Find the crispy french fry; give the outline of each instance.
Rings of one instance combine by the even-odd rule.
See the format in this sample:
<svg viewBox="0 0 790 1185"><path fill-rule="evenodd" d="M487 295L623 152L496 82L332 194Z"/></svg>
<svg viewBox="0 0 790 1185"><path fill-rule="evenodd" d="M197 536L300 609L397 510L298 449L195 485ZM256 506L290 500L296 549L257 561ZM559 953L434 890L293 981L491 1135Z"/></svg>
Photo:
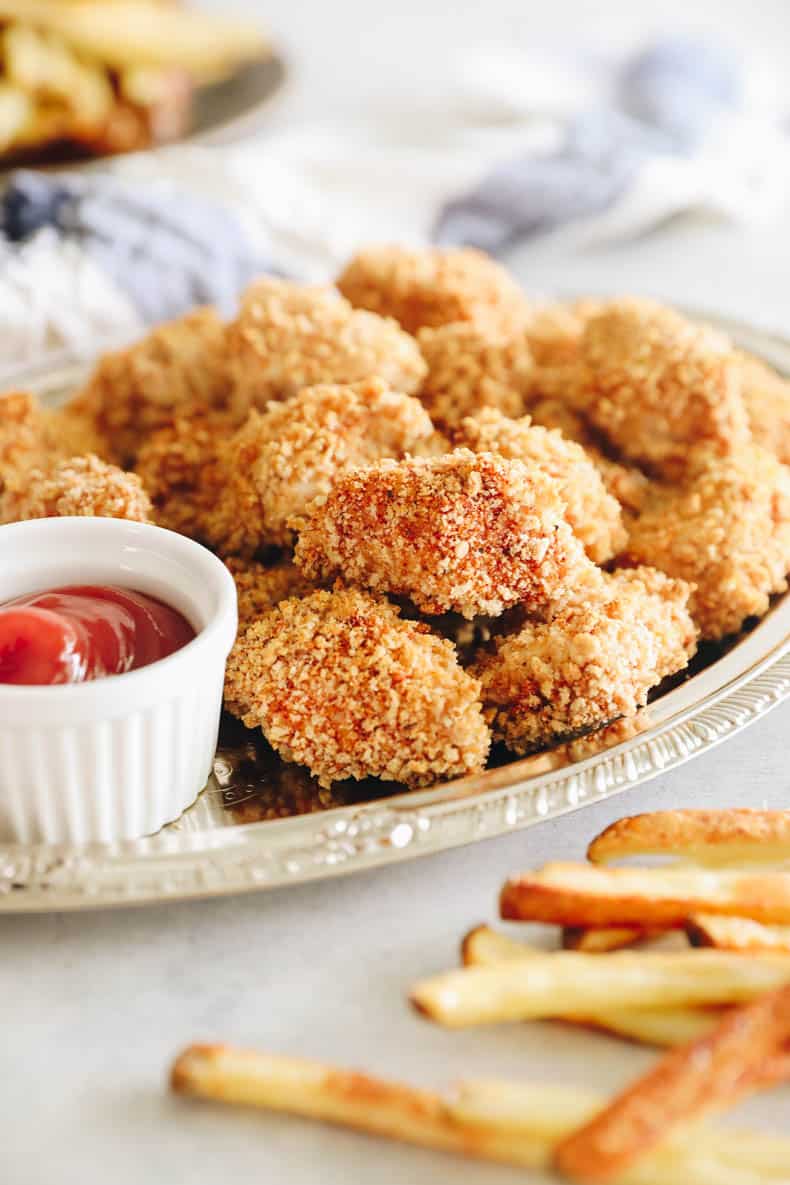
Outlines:
<svg viewBox="0 0 790 1185"><path fill-rule="evenodd" d="M683 928L689 915L701 913L743 916L769 924L790 923L790 872L745 872L729 869L603 867L590 864L557 862L507 881L500 896L500 914L507 919L587 926L640 925L646 927Z"/></svg>
<svg viewBox="0 0 790 1185"><path fill-rule="evenodd" d="M632 1040L651 1045L668 1046L683 1044L708 1031L715 1026L720 1018L720 1010L688 1007L676 1007L664 1009L622 1009L583 1014L577 1017L563 1017L566 1021L601 1029ZM465 966L489 966L542 953L485 926L479 926L467 934L462 944L462 958Z"/></svg>
<svg viewBox="0 0 790 1185"><path fill-rule="evenodd" d="M192 1046L178 1057L171 1074L171 1086L176 1092L200 1098L285 1112L435 1149L532 1168L547 1168L557 1142L599 1111L602 1100L587 1092L560 1087L484 1082L464 1082L454 1098L306 1060L216 1046ZM618 1185L756 1185L772 1178L771 1166L789 1163L790 1143L777 1139L696 1129L692 1141L679 1135L664 1148L658 1148L621 1177ZM759 1169L750 1172L752 1161Z"/></svg>
<svg viewBox="0 0 790 1185"><path fill-rule="evenodd" d="M747 918L702 914L696 914L687 919L685 930L692 945L738 951L781 951L790 953L790 926L768 926Z"/></svg>
<svg viewBox="0 0 790 1185"><path fill-rule="evenodd" d="M618 1012L622 1009L654 1009L731 1004L747 1001L790 982L790 956L778 953L744 954L712 950L683 952L615 952L605 957L565 951L528 957L488 966L474 966L446 972L417 984L410 994L414 1007L429 1018L450 1027L543 1018L568 1018Z"/></svg>
<svg viewBox="0 0 790 1185"><path fill-rule="evenodd" d="M782 864L790 860L790 811L734 809L730 810L694 810L660 811L623 818L606 828L589 846L587 856L593 863L603 863L634 855L670 854L685 861L707 865Z"/></svg>
<svg viewBox="0 0 790 1185"><path fill-rule="evenodd" d="M572 1179L584 1182L609 1182L668 1137L672 1131L712 1111L726 1107L763 1084L764 1063L769 1062L790 1039L790 984L727 1014L712 1033L664 1055L657 1066L624 1091L581 1128L560 1142L554 1155L557 1168Z"/></svg>
<svg viewBox="0 0 790 1185"><path fill-rule="evenodd" d="M221 76L236 63L260 56L268 50L266 41L256 23L232 19L194 9L187 11L146 0L119 0L109 6L97 0L73 5L54 0L0 0L0 20L22 21L56 34L80 54L116 69L124 69L131 66L179 66L200 80L212 80Z"/></svg>
<svg viewBox="0 0 790 1185"><path fill-rule="evenodd" d="M660 934L661 930L646 930L640 927L585 927L567 926L563 929L562 940L563 948L591 953L605 953L631 946Z"/></svg>

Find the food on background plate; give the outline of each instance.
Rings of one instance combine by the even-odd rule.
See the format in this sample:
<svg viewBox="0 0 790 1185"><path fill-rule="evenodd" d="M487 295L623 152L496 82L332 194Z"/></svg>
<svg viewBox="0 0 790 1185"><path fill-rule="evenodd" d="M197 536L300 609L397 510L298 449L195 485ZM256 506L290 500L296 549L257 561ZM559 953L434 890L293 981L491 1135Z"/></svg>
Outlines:
<svg viewBox="0 0 790 1185"><path fill-rule="evenodd" d="M178 138L189 129L194 87L224 78L243 62L266 55L266 42L255 25L153 0L0 0L0 159L11 163L41 161L133 151Z"/></svg>
<svg viewBox="0 0 790 1185"><path fill-rule="evenodd" d="M156 599L132 590L109 586L63 587L22 596L0 605L0 684L39 685L73 684L125 673L151 664L175 652L195 637L195 631L180 612Z"/></svg>
<svg viewBox="0 0 790 1185"><path fill-rule="evenodd" d="M422 1012L446 1024L466 1022L556 1018L646 1044L671 1047L646 1071L608 1100L591 1092L557 1084L471 1079L446 1095L314 1061L221 1045L193 1045L182 1051L170 1071L172 1091L195 1098L289 1113L447 1152L542 1170L553 1178L591 1185L768 1185L790 1177L790 1143L783 1137L708 1124L708 1119L748 1095L790 1080L790 959L785 955L646 949L637 953L583 954L537 949L482 925L469 932L462 942L462 968L416 986L411 997ZM704 847L729 827L734 834L743 812L698 812L694 839ZM639 817L641 833L668 834L688 826L690 812L663 812ZM747 830L781 842L790 812L755 812ZM732 848L723 848L723 860L738 859ZM607 832L629 831L627 819Z"/></svg>
<svg viewBox="0 0 790 1185"><path fill-rule="evenodd" d="M7 520L66 513L117 515L155 522L204 543L227 561L239 589L242 621L232 669L257 676L230 705L290 761L297 753L320 778L394 776L388 731L398 736L439 668L444 689L474 686L474 726L452 749L419 712L418 773L408 756L398 774L410 786L481 769L492 728L499 763L505 751L588 756L599 738L632 736L641 707L687 670L699 636L729 643L785 589L790 560L790 472L766 445L783 448L782 378L737 351L724 337L651 302L622 299L553 304L531 302L502 267L477 251L383 247L361 252L332 287L264 277L249 287L229 325L210 309L198 309L101 358L85 385L61 410L44 409L22 391L0 396L0 516ZM344 696L358 728L341 739L324 729L325 755L303 715L280 719L267 639L289 622L310 619L317 591L336 598L357 596L389 645L410 636L390 721L379 708L365 720L371 665L344 671ZM315 655L288 636L288 666L299 685L310 686ZM772 394L762 407L758 444L748 441L758 386L770 380Z"/></svg>

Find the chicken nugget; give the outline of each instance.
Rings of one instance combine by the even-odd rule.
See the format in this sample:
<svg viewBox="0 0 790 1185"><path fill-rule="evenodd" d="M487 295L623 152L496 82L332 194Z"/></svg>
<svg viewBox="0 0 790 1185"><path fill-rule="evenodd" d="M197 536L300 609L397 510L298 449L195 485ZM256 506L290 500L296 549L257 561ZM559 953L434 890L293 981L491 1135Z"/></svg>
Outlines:
<svg viewBox="0 0 790 1185"><path fill-rule="evenodd" d="M566 506L566 517L578 538L582 541L588 556L596 563L602 564L620 551L627 541L619 502L608 493L600 474L581 446L573 441L565 439L560 432L532 424L528 415L520 419L511 419L490 408L461 421L455 435L457 442L477 453L488 452L502 457L535 463L544 473L559 481Z"/></svg>
<svg viewBox="0 0 790 1185"><path fill-rule="evenodd" d="M105 354L99 361L87 383L68 405L70 409L91 417L99 433L107 439L115 460L125 464L133 462L143 442L152 432L170 423L175 415L196 404L208 409L222 407L227 401L229 383L226 362L225 326L212 308L199 308L180 318L158 326L142 339L128 348Z"/></svg>
<svg viewBox="0 0 790 1185"><path fill-rule="evenodd" d="M508 335L523 329L531 318L532 307L520 287L502 266L485 253L471 248L449 249L433 248L413 249L386 245L366 248L350 261L337 280L338 288L353 306L395 318L407 332L414 333L426 326L441 326L456 322L470 322L489 326L493 331Z"/></svg>
<svg viewBox="0 0 790 1185"><path fill-rule="evenodd" d="M790 382L760 360L747 354L739 354L743 399L745 404L753 440L775 454L780 461L786 464L790 463Z"/></svg>
<svg viewBox="0 0 790 1185"><path fill-rule="evenodd" d="M655 487L646 509L632 525L623 563L650 565L696 585L690 601L690 611L704 638L716 639L738 632L747 618L767 612L770 596L785 590L790 569L790 471L765 449L753 444L726 458L712 457L681 487Z"/></svg>
<svg viewBox="0 0 790 1185"><path fill-rule="evenodd" d="M578 362L558 370L557 392L585 415L620 456L670 480L682 478L700 447L723 456L749 441L749 427L743 399L740 368L729 339L711 329L693 324L672 310L643 299L612 300L588 320L580 342Z"/></svg>
<svg viewBox="0 0 790 1185"><path fill-rule="evenodd" d="M482 770L491 741L479 700L479 684L458 666L451 643L433 636L425 625L400 619L397 607L356 590L340 590L284 600L241 634L229 658L226 679L226 705L249 727L260 727L269 743L286 760L307 766L324 787L348 778L376 777L414 787Z"/></svg>
<svg viewBox="0 0 790 1185"><path fill-rule="evenodd" d="M417 341L428 366L428 373L420 391L420 397L435 421L442 426L453 426L464 417L487 407L495 408L509 416L519 416L524 412L532 386L535 367L524 333L509 337L470 322L457 322L435 328L425 327L418 332Z"/></svg>
<svg viewBox="0 0 790 1185"><path fill-rule="evenodd" d="M223 554L252 554L263 545L288 546L293 542L294 527L312 499L328 492L335 476L353 466L365 464L386 457L399 458L409 454L420 441L426 444L435 437L429 416L418 400L391 390L381 380L368 380L354 384L309 386L284 402L271 402L263 413L253 411L224 449L225 481L207 523L207 536Z"/></svg>
<svg viewBox="0 0 790 1185"><path fill-rule="evenodd" d="M495 737L516 753L524 754L604 725L617 718L633 716L646 702L649 690L667 676L684 668L695 651L697 631L687 609L689 585L650 569L644 568L602 576L597 592L562 608L546 622L529 622L517 633L497 640L493 652L484 652L470 669L481 681L485 714Z"/></svg>
<svg viewBox="0 0 790 1185"><path fill-rule="evenodd" d="M118 518L141 522L151 522L152 506L139 477L104 462L94 455L89 454L57 462L45 469L31 469L17 482L9 483L0 497L0 521L7 522L62 516L90 516Z"/></svg>
<svg viewBox="0 0 790 1185"><path fill-rule="evenodd" d="M252 285L243 296L239 314L228 330L228 350L234 408L245 414L250 407L264 408L270 400L285 399L305 387L318 384L343 384L376 377L408 395L418 389L427 369L415 341L392 320L354 308L331 287L302 285L274 278L263 278Z"/></svg>
<svg viewBox="0 0 790 1185"><path fill-rule="evenodd" d="M592 566L565 518L561 486L535 465L460 449L446 456L382 462L339 475L328 494L310 505L300 530L294 559L309 578L325 581L340 576L345 582L410 598L422 612L439 615L452 609L466 617L501 614L508 606L522 602L534 608L565 597L586 567Z"/></svg>

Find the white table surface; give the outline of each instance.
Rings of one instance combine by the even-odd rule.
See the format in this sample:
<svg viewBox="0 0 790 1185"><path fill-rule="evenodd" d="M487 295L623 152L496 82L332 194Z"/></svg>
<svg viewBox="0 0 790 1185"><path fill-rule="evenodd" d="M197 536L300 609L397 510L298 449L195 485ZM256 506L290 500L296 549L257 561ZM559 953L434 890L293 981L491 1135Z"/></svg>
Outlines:
<svg viewBox="0 0 790 1185"><path fill-rule="evenodd" d="M165 1089L166 1069L179 1048L194 1040L225 1040L318 1057L434 1086L479 1074L613 1086L650 1061L651 1054L604 1037L536 1024L446 1034L410 1013L404 995L412 980L455 962L459 938L473 923L495 919L495 896L505 874L549 859L580 857L590 836L617 816L642 810L684 806L790 805L787 741L790 713L785 706L706 756L641 788L522 833L371 874L275 893L165 907L72 915L0 918L0 988L7 1003L0 1044L0 1178L2 1185L264 1185L352 1185L362 1182L420 1185L440 1179L471 1185L532 1179L530 1175L390 1145L295 1120L239 1112L171 1099ZM598 5L562 0L539 6L501 2L442 5L402 0L396 5L276 1L248 7L262 13L300 64L290 92L270 118L280 124L391 86L429 87L431 58L483 38L493 44L534 36L567 35L624 43L655 28L726 28L736 43L762 48L776 60L785 51L785 4L700 2L684 3ZM516 253L517 273L532 285L646 292L790 327L790 239L781 225L741 230L688 218L637 242L572 260L538 246ZM786 1128L787 1092L744 1104L739 1114L751 1124Z"/></svg>

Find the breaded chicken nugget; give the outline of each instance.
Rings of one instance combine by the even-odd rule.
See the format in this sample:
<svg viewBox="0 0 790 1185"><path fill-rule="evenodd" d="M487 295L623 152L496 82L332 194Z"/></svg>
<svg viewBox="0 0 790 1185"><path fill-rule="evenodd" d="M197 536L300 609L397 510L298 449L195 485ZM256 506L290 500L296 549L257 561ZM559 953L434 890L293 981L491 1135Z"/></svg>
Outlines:
<svg viewBox="0 0 790 1185"><path fill-rule="evenodd" d="M70 408L92 417L98 431L107 439L116 459L124 464L132 462L145 438L157 429L170 423L174 415L194 404L209 408L222 406L226 402L229 383L226 364L225 326L212 308L199 308L178 319L158 326L131 347L103 355L86 385L71 401Z"/></svg>
<svg viewBox="0 0 790 1185"><path fill-rule="evenodd" d="M219 456L223 443L233 435L235 423L227 414L219 412L195 414L177 417L172 424L153 433L140 448L135 467L153 503L156 522L160 525L206 543L211 543L209 525L226 486L226 469Z"/></svg>
<svg viewBox="0 0 790 1185"><path fill-rule="evenodd" d="M790 383L762 361L746 354L738 354L743 397L754 442L770 450L785 464L790 463Z"/></svg>
<svg viewBox="0 0 790 1185"><path fill-rule="evenodd" d="M596 563L602 564L622 549L627 541L619 502L607 492L601 475L580 445L563 437L560 432L531 424L529 415L519 419L511 419L492 409L486 409L475 416L464 419L456 431L455 438L458 443L477 453L492 453L505 458L535 463L544 473L559 481L566 506L566 517L578 538L582 541L588 556Z"/></svg>
<svg viewBox="0 0 790 1185"><path fill-rule="evenodd" d="M523 414L531 389L534 373L534 362L524 334L508 337L473 323L457 322L435 328L425 328L418 331L417 340L428 367L428 373L420 391L420 397L435 421L444 426L454 425L462 418L486 407L494 407L510 417Z"/></svg>
<svg viewBox="0 0 790 1185"><path fill-rule="evenodd" d="M90 516L119 518L142 522L150 522L152 514L151 504L139 478L89 454L58 462L46 469L35 469L26 473L18 483L8 484L0 498L0 521L9 522L60 516Z"/></svg>
<svg viewBox="0 0 790 1185"><path fill-rule="evenodd" d="M503 267L487 255L472 248L450 249L431 248L413 249L386 245L368 248L358 253L343 270L337 281L338 288L353 306L395 318L406 331L413 333L426 326L440 326L461 321L488 325L494 331L510 335L525 327L531 316L531 305L518 285Z"/></svg>
<svg viewBox="0 0 790 1185"><path fill-rule="evenodd" d="M650 565L697 585L690 602L690 610L704 638L719 638L738 631L748 617L766 613L770 596L787 588L786 576L790 568L790 470L764 449L752 444L728 458L713 458L682 487L656 487L648 507L632 526L623 562Z"/></svg>
<svg viewBox="0 0 790 1185"><path fill-rule="evenodd" d="M0 492L8 480L27 470L46 464L49 458L45 436L44 413L34 395L25 392L12 391L0 394Z"/></svg>
<svg viewBox="0 0 790 1185"><path fill-rule="evenodd" d="M444 457L381 462L367 468L352 470L337 478L328 495L312 503L300 532L295 554L296 562L310 579L325 580L338 576L349 583L410 598L422 612L439 615L451 609L469 618L479 615L496 615L519 601L535 608L564 597L590 562L566 521L560 485L534 465L460 449Z"/></svg>
<svg viewBox="0 0 790 1185"><path fill-rule="evenodd" d="M316 590L316 585L306 579L302 573L292 562L285 560L271 566L267 566L259 562L232 556L224 562L233 576L237 592L239 628L243 629L282 601L290 597L302 597Z"/></svg>
<svg viewBox="0 0 790 1185"><path fill-rule="evenodd" d="M318 384L345 384L378 376L395 389L410 394L417 390L427 369L414 339L402 331L395 322L354 308L331 287L302 285L274 278L263 278L252 285L242 298L239 316L228 328L229 365L233 383L233 406L244 413L252 406L262 408L272 399L285 399L307 386Z"/></svg>
<svg viewBox="0 0 790 1185"><path fill-rule="evenodd" d="M631 716L645 704L649 690L667 676L685 667L696 648L696 629L687 610L689 586L645 567L625 573L603 574L597 593L558 611L547 623L527 623L518 633L497 640L493 653L484 653L470 669L481 681L485 713L496 739L504 741L511 750L521 755L600 726L618 717Z"/></svg>
<svg viewBox="0 0 790 1185"><path fill-rule="evenodd" d="M650 484L648 477L637 467L622 464L611 459L603 453L591 427L581 414L557 398L542 398L536 402L530 404L529 415L533 422L546 428L559 430L566 439L574 441L582 446L588 458L599 471L606 489L620 504L627 517L640 512L645 504Z"/></svg>
<svg viewBox="0 0 790 1185"><path fill-rule="evenodd" d="M728 339L708 328L692 324L672 310L646 300L630 299L611 301L588 320L580 343L578 362L560 369L562 396L569 400L623 457L673 480L688 470L690 456L700 446L724 456L750 439L738 362Z"/></svg>
<svg viewBox="0 0 790 1185"><path fill-rule="evenodd" d="M483 769L491 740L479 703L479 684L459 667L451 644L432 635L424 625L400 619L396 606L351 589L332 592L318 591L302 599L286 599L242 633L229 657L226 680L226 702L248 727L260 727L270 744L284 759L306 765L323 786L348 778L361 779L371 776L416 787Z"/></svg>
<svg viewBox="0 0 790 1185"><path fill-rule="evenodd" d="M563 365L576 360L581 339L587 319L600 309L599 303L590 300L569 303L559 302L548 302L535 305L526 327L526 336L536 364L539 368Z"/></svg>
<svg viewBox="0 0 790 1185"><path fill-rule="evenodd" d="M411 452L419 441L427 443L434 435L430 417L417 399L389 390L381 380L367 380L356 384L309 386L284 402L271 402L264 413L253 411L225 448L225 483L207 525L208 538L223 553L252 554L263 545L288 545L294 540L292 527L313 498L328 491L336 475L353 466L362 465L385 457L400 458Z"/></svg>

